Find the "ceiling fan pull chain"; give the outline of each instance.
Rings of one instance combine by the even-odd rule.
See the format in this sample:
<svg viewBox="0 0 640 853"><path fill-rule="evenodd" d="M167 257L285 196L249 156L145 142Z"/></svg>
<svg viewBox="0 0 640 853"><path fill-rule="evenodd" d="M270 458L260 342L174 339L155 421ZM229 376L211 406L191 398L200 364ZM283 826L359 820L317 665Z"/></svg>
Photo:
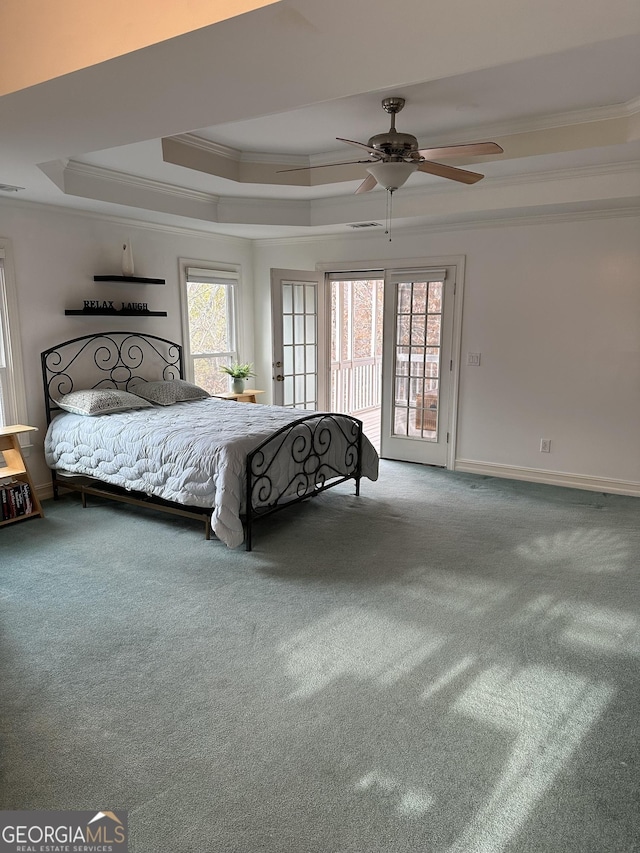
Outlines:
<svg viewBox="0 0 640 853"><path fill-rule="evenodd" d="M387 192L386 217L386 225L385 232L389 237L389 242L391 242L391 231L392 209L393 190L389 189Z"/></svg>

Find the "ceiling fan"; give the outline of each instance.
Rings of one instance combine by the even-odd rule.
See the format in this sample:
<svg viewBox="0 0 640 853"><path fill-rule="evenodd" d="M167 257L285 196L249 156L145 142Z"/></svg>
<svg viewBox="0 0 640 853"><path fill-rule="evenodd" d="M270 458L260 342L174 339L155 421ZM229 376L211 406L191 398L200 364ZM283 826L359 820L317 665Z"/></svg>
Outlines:
<svg viewBox="0 0 640 853"><path fill-rule="evenodd" d="M501 146L493 142L480 142L421 149L415 136L397 131L395 125L396 114L402 110L406 100L401 97L385 97L382 101L382 107L391 117L391 126L388 132L374 135L365 143L342 138L337 140L358 147L368 153L368 159L283 170L287 172L341 165L368 164L368 175L356 190L356 194L370 191L380 184L391 193L405 182L414 171L419 171L467 184L475 183L483 178L482 174L434 162L433 157L457 157L503 153Z"/></svg>

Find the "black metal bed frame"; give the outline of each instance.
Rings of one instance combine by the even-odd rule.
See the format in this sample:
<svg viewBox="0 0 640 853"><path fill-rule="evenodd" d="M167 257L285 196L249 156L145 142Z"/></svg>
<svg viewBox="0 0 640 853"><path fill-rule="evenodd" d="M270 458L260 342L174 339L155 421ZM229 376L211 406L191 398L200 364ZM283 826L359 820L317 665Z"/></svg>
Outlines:
<svg viewBox="0 0 640 853"><path fill-rule="evenodd" d="M362 422L350 416L327 413L303 417L277 431L248 454L246 466L246 502L247 506L245 538L247 550L251 550L252 528L254 520L316 495L325 490L351 479L355 480L355 494L359 496L362 471ZM272 471L282 457L283 448L288 451L298 470L291 475L285 487L275 485ZM344 440L339 452L342 456L343 465L339 468L329 462L329 457L336 434Z"/></svg>
<svg viewBox="0 0 640 853"><path fill-rule="evenodd" d="M313 496L349 480L355 480L355 493L359 496L362 473L362 422L350 416L337 413L317 413L302 417L279 429L248 454L246 464L245 549L252 550L253 525L256 520ZM74 390L90 388L115 388L126 391L133 381L184 378L183 350L180 344L158 336L135 332L106 332L77 337L53 346L41 353L41 358L47 426L60 408L57 404L60 397ZM210 538L210 516L213 508L188 507L141 493L128 491L84 476L60 477L52 470L53 498L58 499L60 487L79 492L85 507L87 494L155 509L204 521L206 538ZM276 472L279 467L289 471L286 485L276 482ZM336 452L340 458L340 466L336 462Z"/></svg>

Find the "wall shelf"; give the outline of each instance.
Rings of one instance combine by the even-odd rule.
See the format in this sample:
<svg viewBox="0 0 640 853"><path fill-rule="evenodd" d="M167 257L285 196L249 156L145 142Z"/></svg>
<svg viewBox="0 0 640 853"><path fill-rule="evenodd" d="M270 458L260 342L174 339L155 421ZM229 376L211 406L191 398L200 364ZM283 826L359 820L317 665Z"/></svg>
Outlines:
<svg viewBox="0 0 640 853"><path fill-rule="evenodd" d="M167 317L167 311L134 310L128 309L119 310L100 309L66 309L64 315L73 316L150 316Z"/></svg>
<svg viewBox="0 0 640 853"><path fill-rule="evenodd" d="M162 285L166 284L165 279L134 276L100 275L95 275L93 278L94 282L119 282L143 284L151 284Z"/></svg>
<svg viewBox="0 0 640 853"><path fill-rule="evenodd" d="M117 300L121 306L120 310L114 307L115 300L84 300L84 307L80 309L66 309L64 313L68 316L132 316L167 317L167 311L153 311L148 309L146 301L133 300L128 302ZM93 275L93 281L101 283L108 282L113 283L146 284L165 285L165 279L120 275Z"/></svg>

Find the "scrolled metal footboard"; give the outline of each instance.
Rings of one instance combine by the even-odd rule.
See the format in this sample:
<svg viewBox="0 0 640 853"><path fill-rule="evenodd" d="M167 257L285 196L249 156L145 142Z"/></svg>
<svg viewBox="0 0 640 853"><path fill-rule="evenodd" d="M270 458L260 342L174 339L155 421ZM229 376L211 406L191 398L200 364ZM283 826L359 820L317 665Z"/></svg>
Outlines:
<svg viewBox="0 0 640 853"><path fill-rule="evenodd" d="M335 413L321 413L303 417L277 431L248 454L246 466L246 524L245 547L250 552L252 545L252 525L255 520L313 496L327 489L351 479L355 480L355 493L359 496L362 471L362 422L352 416Z"/></svg>

